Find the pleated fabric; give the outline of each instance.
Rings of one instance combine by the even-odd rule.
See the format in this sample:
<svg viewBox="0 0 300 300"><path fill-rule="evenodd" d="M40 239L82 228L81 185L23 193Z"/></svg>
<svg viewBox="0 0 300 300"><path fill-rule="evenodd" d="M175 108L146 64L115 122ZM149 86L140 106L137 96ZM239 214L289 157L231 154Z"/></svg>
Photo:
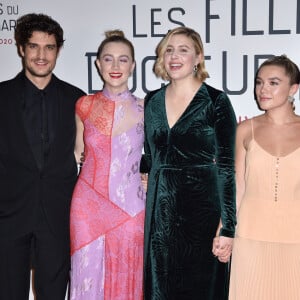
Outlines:
<svg viewBox="0 0 300 300"><path fill-rule="evenodd" d="M229 296L229 300L300 300L300 295L300 202L300 147L283 157L274 157L258 144L253 135L246 157L246 190L238 214L236 236L234 243L232 258Z"/></svg>
<svg viewBox="0 0 300 300"><path fill-rule="evenodd" d="M229 299L234 300L300 300L300 244L257 241L238 237L235 241L235 246L233 252L233 257L230 282L230 295Z"/></svg>

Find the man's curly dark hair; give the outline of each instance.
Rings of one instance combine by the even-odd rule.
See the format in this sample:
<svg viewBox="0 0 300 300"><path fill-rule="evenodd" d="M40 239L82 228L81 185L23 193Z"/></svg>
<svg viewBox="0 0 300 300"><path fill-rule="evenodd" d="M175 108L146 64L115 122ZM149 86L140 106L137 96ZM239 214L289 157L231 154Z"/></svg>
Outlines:
<svg viewBox="0 0 300 300"><path fill-rule="evenodd" d="M32 13L21 16L17 21L15 32L15 36L16 44L19 49L20 45L23 49L31 37L33 32L36 31L44 32L55 36L56 42L58 49L63 45L64 41L63 34L63 30L58 22L54 20L50 17L44 14L39 14Z"/></svg>

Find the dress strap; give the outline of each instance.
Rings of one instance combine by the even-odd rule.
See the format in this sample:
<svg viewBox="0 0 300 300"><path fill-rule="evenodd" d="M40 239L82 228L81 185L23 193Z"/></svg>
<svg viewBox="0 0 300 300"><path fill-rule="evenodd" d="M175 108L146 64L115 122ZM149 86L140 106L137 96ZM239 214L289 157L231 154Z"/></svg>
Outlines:
<svg viewBox="0 0 300 300"><path fill-rule="evenodd" d="M254 141L254 129L253 122L253 118L250 119L251 127L252 138Z"/></svg>

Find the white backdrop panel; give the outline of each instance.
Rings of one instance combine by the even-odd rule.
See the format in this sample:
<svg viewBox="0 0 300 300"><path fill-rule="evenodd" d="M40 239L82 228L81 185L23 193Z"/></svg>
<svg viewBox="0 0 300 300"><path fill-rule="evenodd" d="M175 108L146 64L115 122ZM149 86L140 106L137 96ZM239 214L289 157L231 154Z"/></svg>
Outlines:
<svg viewBox="0 0 300 300"><path fill-rule="evenodd" d="M61 24L65 32L65 44L60 54L55 71L56 75L63 79L76 85L89 93L102 89L102 85L94 66L95 54L100 42L104 37L104 31L112 29L122 29L135 46L136 52L136 71L130 82L130 87L138 97L143 97L147 91L159 88L163 82L155 77L152 72L156 45L167 31L179 25L183 25L191 27L198 31L203 39L207 66L210 76L206 82L228 93L234 107L238 121L251 117L259 113L253 97L253 84L254 74L258 64L269 55L279 55L285 53L299 65L300 61L299 47L300 21L300 0L184 0L154 0L150 1L142 0L97 0L75 1L53 0L49 1L27 0L0 0L0 81L12 78L21 68L21 63L17 53L13 38L15 21L21 15L31 12L45 13L51 16ZM300 105L296 103L297 110Z"/></svg>

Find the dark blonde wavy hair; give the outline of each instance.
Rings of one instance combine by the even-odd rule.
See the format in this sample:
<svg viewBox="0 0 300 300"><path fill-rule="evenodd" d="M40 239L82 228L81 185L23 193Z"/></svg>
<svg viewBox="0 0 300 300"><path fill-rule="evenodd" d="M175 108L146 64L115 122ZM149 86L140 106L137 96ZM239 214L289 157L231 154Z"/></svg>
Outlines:
<svg viewBox="0 0 300 300"><path fill-rule="evenodd" d="M290 78L290 83L291 85L300 83L300 72L298 66L290 59L284 54L278 56L274 56L264 61L259 67L256 73L255 78L255 83L259 72L262 67L267 66L275 66L282 67L285 71L286 75Z"/></svg>
<svg viewBox="0 0 300 300"><path fill-rule="evenodd" d="M290 59L284 54L278 56L274 56L264 61L259 67L256 72L254 80L254 97L257 102L256 87L257 78L259 73L259 72L263 67L268 66L275 66L283 68L285 70L285 74L289 77L290 81L290 86L291 86L295 84L300 84L300 72L298 66ZM291 104L294 111L295 109L295 105L293 100L292 99Z"/></svg>
<svg viewBox="0 0 300 300"><path fill-rule="evenodd" d="M193 43L195 50L197 55L201 54L203 55L203 59L197 66L197 71L195 74L196 77L202 81L204 81L208 76L208 72L206 71L204 59L204 51L203 44L200 35L194 30L188 27L182 26L183 27L178 27L171 30L167 33L159 43L156 48L156 52L157 58L153 68L153 70L156 76L161 78L164 80L171 80L165 68L164 63L164 55L169 42L170 38L175 35L184 35L189 38L190 38Z"/></svg>

